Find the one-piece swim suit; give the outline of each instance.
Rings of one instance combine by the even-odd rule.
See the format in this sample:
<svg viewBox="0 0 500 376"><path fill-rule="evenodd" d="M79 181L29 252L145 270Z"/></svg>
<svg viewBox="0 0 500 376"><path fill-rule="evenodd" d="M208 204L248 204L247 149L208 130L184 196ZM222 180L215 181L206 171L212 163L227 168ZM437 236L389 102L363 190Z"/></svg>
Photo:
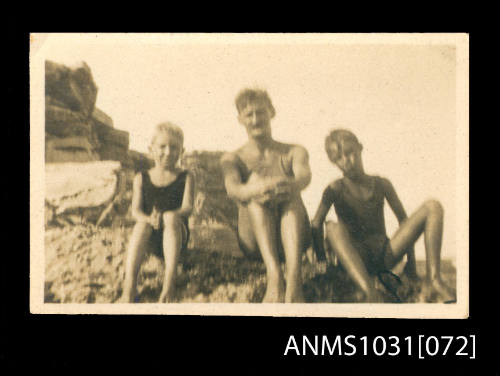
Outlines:
<svg viewBox="0 0 500 376"><path fill-rule="evenodd" d="M150 215L154 207L161 213L167 211L179 209L182 205L187 175L187 171L180 172L175 180L167 186L155 186L152 182L148 171L142 171L142 196L143 210L146 215ZM163 229L161 228L152 232L151 240L153 253L163 259ZM185 236L183 239L181 250L186 249L189 238L189 232L188 219L183 217L182 222L184 229Z"/></svg>
<svg viewBox="0 0 500 376"><path fill-rule="evenodd" d="M386 270L385 263L386 252L390 251L390 242L386 234L384 215L384 193L381 178L377 177L373 177L373 191L371 196L366 200L362 200L353 196L349 191L343 178L336 182L335 189L330 185L325 189L322 199L323 204L329 207L333 204L338 218L345 224L356 248L358 249L368 271L372 274L377 274Z"/></svg>

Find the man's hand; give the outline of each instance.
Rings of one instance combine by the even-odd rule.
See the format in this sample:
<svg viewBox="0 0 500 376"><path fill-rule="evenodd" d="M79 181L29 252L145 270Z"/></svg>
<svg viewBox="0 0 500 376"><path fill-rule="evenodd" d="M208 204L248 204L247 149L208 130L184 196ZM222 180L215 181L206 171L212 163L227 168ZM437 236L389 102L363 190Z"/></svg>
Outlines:
<svg viewBox="0 0 500 376"><path fill-rule="evenodd" d="M273 202L279 203L285 201L289 199L292 193L292 187L291 183L289 179L284 177L273 177L269 178L263 178L262 183L262 192L253 199L260 204L265 204Z"/></svg>

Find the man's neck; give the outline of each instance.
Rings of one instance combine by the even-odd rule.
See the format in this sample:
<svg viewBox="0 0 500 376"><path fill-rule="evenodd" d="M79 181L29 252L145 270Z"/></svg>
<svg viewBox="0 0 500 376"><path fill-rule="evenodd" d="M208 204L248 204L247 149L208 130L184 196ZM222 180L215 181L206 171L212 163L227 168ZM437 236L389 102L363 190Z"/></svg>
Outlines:
<svg viewBox="0 0 500 376"><path fill-rule="evenodd" d="M257 149L262 153L273 146L275 141L271 138L273 137L268 136L268 137L253 138L249 138L248 142L250 146Z"/></svg>

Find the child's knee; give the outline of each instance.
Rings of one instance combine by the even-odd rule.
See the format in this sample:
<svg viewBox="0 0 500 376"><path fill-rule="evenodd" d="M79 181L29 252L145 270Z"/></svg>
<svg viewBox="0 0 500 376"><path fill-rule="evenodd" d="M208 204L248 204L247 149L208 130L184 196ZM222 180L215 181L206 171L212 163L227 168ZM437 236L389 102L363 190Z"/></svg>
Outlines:
<svg viewBox="0 0 500 376"><path fill-rule="evenodd" d="M135 234L142 235L140 236L148 235L150 234L152 230L152 226L149 224L145 222L139 221L141 222L136 222L133 229L133 233Z"/></svg>
<svg viewBox="0 0 500 376"><path fill-rule="evenodd" d="M166 212L162 214L163 223L165 228L172 228L177 227L180 223L180 217L177 213L173 212Z"/></svg>
<svg viewBox="0 0 500 376"><path fill-rule="evenodd" d="M443 216L444 214L444 209L442 205L439 201L434 199L430 199L425 202L424 205L430 213L437 215Z"/></svg>

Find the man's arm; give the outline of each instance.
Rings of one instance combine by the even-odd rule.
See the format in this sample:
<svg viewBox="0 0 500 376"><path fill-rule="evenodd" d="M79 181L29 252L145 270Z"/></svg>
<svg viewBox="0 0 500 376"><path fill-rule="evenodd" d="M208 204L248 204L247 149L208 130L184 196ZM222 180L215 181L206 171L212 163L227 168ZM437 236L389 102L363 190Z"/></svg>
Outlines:
<svg viewBox="0 0 500 376"><path fill-rule="evenodd" d="M265 195L270 188L263 182L252 184L243 184L237 164L237 156L233 153L225 153L221 159L221 166L223 171L225 188L229 197L241 202L247 202L251 200Z"/></svg>
<svg viewBox="0 0 500 376"><path fill-rule="evenodd" d="M391 209L397 218L400 225L407 218L407 214L391 182L387 178L382 178L382 184L384 192L384 195ZM407 263L406 268L409 276L415 279L417 275L416 270L416 266L415 253L414 246L411 246L410 250L407 254Z"/></svg>
<svg viewBox="0 0 500 376"><path fill-rule="evenodd" d="M293 147L292 154L292 167L294 178L291 182L291 186L292 190L299 192L306 188L310 184L311 178L311 172L309 164L309 156L307 150L301 146L297 146L299 145Z"/></svg>

